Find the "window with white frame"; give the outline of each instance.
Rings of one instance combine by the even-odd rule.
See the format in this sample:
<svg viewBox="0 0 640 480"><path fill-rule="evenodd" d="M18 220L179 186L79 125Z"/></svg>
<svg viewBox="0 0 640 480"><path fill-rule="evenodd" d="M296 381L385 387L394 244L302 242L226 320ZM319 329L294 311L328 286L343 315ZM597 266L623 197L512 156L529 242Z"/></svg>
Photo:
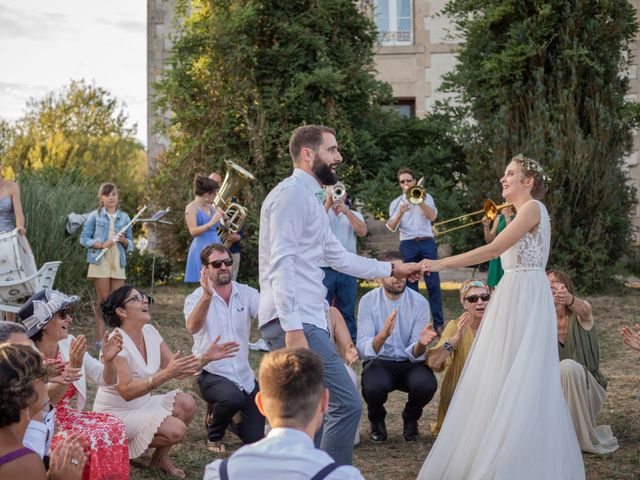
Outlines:
<svg viewBox="0 0 640 480"><path fill-rule="evenodd" d="M378 41L383 45L409 45L413 44L413 35L412 0L375 0L375 19L378 31Z"/></svg>

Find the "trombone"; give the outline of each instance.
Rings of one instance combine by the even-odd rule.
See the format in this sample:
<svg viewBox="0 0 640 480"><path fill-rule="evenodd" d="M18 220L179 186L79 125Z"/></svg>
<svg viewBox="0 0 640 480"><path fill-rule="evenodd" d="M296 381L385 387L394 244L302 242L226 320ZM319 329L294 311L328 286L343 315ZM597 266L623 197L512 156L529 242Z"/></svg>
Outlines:
<svg viewBox="0 0 640 480"><path fill-rule="evenodd" d="M416 185L408 189L406 193L406 197L409 202L414 205L419 205L423 203L426 197L426 190L423 185L424 183L424 177L421 177L418 181Z"/></svg>
<svg viewBox="0 0 640 480"><path fill-rule="evenodd" d="M492 200L488 199L484 201L483 208L480 210L466 214L436 223L433 225L433 229L436 236L442 235L477 224L481 223L483 218L486 217L490 220L493 221L501 210L514 205L510 203L496 205ZM456 221L461 221L462 224L442 230L442 226ZM477 220L473 220L470 218L480 214L484 214Z"/></svg>

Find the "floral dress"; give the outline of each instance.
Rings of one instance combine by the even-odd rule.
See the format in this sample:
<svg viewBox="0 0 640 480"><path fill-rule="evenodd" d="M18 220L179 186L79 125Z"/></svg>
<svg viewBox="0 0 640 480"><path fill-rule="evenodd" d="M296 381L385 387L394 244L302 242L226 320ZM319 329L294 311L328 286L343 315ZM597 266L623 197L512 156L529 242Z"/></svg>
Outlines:
<svg viewBox="0 0 640 480"><path fill-rule="evenodd" d="M116 417L111 415L102 413L78 411L72 404L77 392L75 385L70 385L63 396L56 405L56 432L53 439L51 447L54 451L58 443L69 436L77 433L81 434L85 444L85 451L87 459L82 476L83 480L129 480L129 460L127 434L124 423ZM62 356L58 351L57 359L62 362Z"/></svg>

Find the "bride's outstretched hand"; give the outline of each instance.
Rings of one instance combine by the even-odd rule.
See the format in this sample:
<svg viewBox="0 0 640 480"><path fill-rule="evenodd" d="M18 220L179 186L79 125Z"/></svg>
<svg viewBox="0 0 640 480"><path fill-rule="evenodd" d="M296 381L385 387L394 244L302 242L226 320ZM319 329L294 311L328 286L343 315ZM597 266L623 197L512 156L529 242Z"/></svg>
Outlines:
<svg viewBox="0 0 640 480"><path fill-rule="evenodd" d="M423 273L434 272L438 272L443 269L442 260L437 260L425 259L420 262Z"/></svg>

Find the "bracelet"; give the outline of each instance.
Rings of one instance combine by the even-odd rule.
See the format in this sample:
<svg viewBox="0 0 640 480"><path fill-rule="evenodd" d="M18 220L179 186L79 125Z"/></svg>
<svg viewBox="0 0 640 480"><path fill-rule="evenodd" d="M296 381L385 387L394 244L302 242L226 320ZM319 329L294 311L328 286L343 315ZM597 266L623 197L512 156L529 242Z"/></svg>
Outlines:
<svg viewBox="0 0 640 480"><path fill-rule="evenodd" d="M573 296L571 303L567 305L567 307L571 307L574 303L575 302L575 298L576 298L574 294L572 294L572 298Z"/></svg>
<svg viewBox="0 0 640 480"><path fill-rule="evenodd" d="M150 392L154 389L153 380L153 375L151 375L151 376L147 378L146 382L149 393Z"/></svg>
<svg viewBox="0 0 640 480"><path fill-rule="evenodd" d="M450 353L454 352L456 348L454 345L452 345L448 340L444 342L443 346L446 351Z"/></svg>

